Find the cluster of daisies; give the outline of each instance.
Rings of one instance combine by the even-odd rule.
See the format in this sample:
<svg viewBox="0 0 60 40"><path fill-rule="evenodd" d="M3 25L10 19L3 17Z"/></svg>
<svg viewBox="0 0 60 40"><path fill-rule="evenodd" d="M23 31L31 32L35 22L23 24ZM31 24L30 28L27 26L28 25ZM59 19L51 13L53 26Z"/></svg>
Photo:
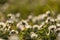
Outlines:
<svg viewBox="0 0 60 40"><path fill-rule="evenodd" d="M47 13L41 14L37 16L31 15L33 14L28 15L28 18L26 19L19 19L21 15L22 14L18 13L16 15L11 13L6 15L8 16L6 17L8 17L6 21L3 22L2 20L0 23L0 40L60 40L60 15L59 13L56 17L52 17L51 14L51 12L49 11L45 12Z"/></svg>

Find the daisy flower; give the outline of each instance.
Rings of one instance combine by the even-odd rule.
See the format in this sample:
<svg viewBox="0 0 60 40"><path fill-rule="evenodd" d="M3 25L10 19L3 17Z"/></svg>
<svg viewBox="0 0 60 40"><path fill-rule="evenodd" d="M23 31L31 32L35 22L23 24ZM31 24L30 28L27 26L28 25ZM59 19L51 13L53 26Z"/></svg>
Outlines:
<svg viewBox="0 0 60 40"><path fill-rule="evenodd" d="M0 38L0 40L6 40L1 38Z"/></svg>
<svg viewBox="0 0 60 40"><path fill-rule="evenodd" d="M32 22L35 23L37 21L37 17L35 16L36 17L32 18Z"/></svg>
<svg viewBox="0 0 60 40"><path fill-rule="evenodd" d="M47 28L50 30L54 28L55 29L56 29L56 25L51 25Z"/></svg>
<svg viewBox="0 0 60 40"><path fill-rule="evenodd" d="M5 27L6 26L4 22L0 22L0 30L3 30Z"/></svg>
<svg viewBox="0 0 60 40"><path fill-rule="evenodd" d="M60 40L60 34L59 32L56 39L59 40Z"/></svg>
<svg viewBox="0 0 60 40"><path fill-rule="evenodd" d="M16 25L28 25L28 22L26 20L22 20Z"/></svg>
<svg viewBox="0 0 60 40"><path fill-rule="evenodd" d="M57 15L57 20L60 20L60 14Z"/></svg>
<svg viewBox="0 0 60 40"><path fill-rule="evenodd" d="M47 12L46 10L46 15L49 15L50 13L49 9Z"/></svg>
<svg viewBox="0 0 60 40"><path fill-rule="evenodd" d="M42 28L45 24L45 22L42 22L40 26L38 27Z"/></svg>
<svg viewBox="0 0 60 40"><path fill-rule="evenodd" d="M19 37L16 35L12 35L7 39L12 40L19 40Z"/></svg>
<svg viewBox="0 0 60 40"><path fill-rule="evenodd" d="M58 33L60 32L60 28L58 28L54 31Z"/></svg>
<svg viewBox="0 0 60 40"><path fill-rule="evenodd" d="M23 20L18 23L17 24L17 28L21 29L19 30L24 30L26 28L24 27L28 25L27 21Z"/></svg>
<svg viewBox="0 0 60 40"><path fill-rule="evenodd" d="M26 25L25 28L28 28L26 29L31 28L33 27L30 25Z"/></svg>
<svg viewBox="0 0 60 40"><path fill-rule="evenodd" d="M47 15L46 14L42 14L36 17L38 18L36 19L40 20L44 20L46 16L47 18Z"/></svg>
<svg viewBox="0 0 60 40"><path fill-rule="evenodd" d="M12 19L15 18L15 15L11 13L6 16Z"/></svg>
<svg viewBox="0 0 60 40"><path fill-rule="evenodd" d="M7 20L6 23L14 23L14 21L12 20Z"/></svg>
<svg viewBox="0 0 60 40"><path fill-rule="evenodd" d="M53 30L54 30L54 33L56 29L56 25L51 25L48 27L49 33L47 34L50 34L50 31Z"/></svg>
<svg viewBox="0 0 60 40"><path fill-rule="evenodd" d="M6 25L10 26L15 22L12 20L7 20L6 23Z"/></svg>
<svg viewBox="0 0 60 40"><path fill-rule="evenodd" d="M33 17L33 15L29 15L28 18L28 19L32 19Z"/></svg>
<svg viewBox="0 0 60 40"><path fill-rule="evenodd" d="M57 33L57 38L55 39L60 40L60 28L58 28L55 30Z"/></svg>
<svg viewBox="0 0 60 40"><path fill-rule="evenodd" d="M39 25L33 25L33 29L37 28L40 29Z"/></svg>
<svg viewBox="0 0 60 40"><path fill-rule="evenodd" d="M57 28L60 28L60 23L56 23Z"/></svg>
<svg viewBox="0 0 60 40"><path fill-rule="evenodd" d="M20 17L22 15L20 13L16 13L16 17Z"/></svg>
<svg viewBox="0 0 60 40"><path fill-rule="evenodd" d="M4 29L4 31L9 31L11 28L11 26L6 25Z"/></svg>
<svg viewBox="0 0 60 40"><path fill-rule="evenodd" d="M11 30L9 34L9 35L18 34L18 31L14 30Z"/></svg>
<svg viewBox="0 0 60 40"><path fill-rule="evenodd" d="M16 27L22 31L25 30L25 29L24 25L23 25L19 23L18 23Z"/></svg>
<svg viewBox="0 0 60 40"><path fill-rule="evenodd" d="M35 38L33 37L37 38L38 36L36 33L32 32L31 31L30 36L31 38Z"/></svg>
<svg viewBox="0 0 60 40"><path fill-rule="evenodd" d="M7 39L12 40L19 40L19 37L16 35L12 35Z"/></svg>

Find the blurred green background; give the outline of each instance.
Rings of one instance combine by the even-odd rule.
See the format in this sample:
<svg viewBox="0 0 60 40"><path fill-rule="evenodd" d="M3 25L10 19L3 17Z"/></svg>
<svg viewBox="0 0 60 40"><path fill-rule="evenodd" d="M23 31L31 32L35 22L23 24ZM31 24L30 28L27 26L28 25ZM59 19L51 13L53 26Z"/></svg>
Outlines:
<svg viewBox="0 0 60 40"><path fill-rule="evenodd" d="M53 13L57 13L55 14L60 13L60 0L0 0L0 15L1 13L5 15L9 13L14 13L15 14L19 12L21 13L21 18L26 18L27 16L27 15L31 14L31 13L35 15L40 15L38 14L44 13L48 10L50 10L52 14Z"/></svg>

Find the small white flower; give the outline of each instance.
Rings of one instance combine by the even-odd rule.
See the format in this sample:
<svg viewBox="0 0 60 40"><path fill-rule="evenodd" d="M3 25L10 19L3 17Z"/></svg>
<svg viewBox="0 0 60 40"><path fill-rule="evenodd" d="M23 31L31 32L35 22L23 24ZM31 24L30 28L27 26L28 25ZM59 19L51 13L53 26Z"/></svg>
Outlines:
<svg viewBox="0 0 60 40"><path fill-rule="evenodd" d="M52 25L48 27L49 33L47 33L47 35L51 35L50 34L51 29L54 29L54 32L56 30L56 26L54 25Z"/></svg>
<svg viewBox="0 0 60 40"><path fill-rule="evenodd" d="M50 12L49 10L47 11L46 12L47 15L51 13Z"/></svg>
<svg viewBox="0 0 60 40"><path fill-rule="evenodd" d="M34 23L37 21L37 17L35 16L32 20L33 24Z"/></svg>
<svg viewBox="0 0 60 40"><path fill-rule="evenodd" d="M28 29L29 28L31 28L31 25L26 25L25 27Z"/></svg>
<svg viewBox="0 0 60 40"><path fill-rule="evenodd" d="M11 30L9 34L9 35L13 35L13 33L16 34L18 34L18 31L14 30Z"/></svg>
<svg viewBox="0 0 60 40"><path fill-rule="evenodd" d="M0 26L1 24L4 28L6 26L4 22L0 22Z"/></svg>
<svg viewBox="0 0 60 40"><path fill-rule="evenodd" d="M28 24L26 20L21 20L21 22L19 22L23 25L28 25Z"/></svg>
<svg viewBox="0 0 60 40"><path fill-rule="evenodd" d="M48 23L50 20L50 22L54 22L55 20L55 19L51 17L47 17L46 21L44 22Z"/></svg>
<svg viewBox="0 0 60 40"><path fill-rule="evenodd" d="M6 16L10 17L11 19L15 18L15 15L11 13Z"/></svg>
<svg viewBox="0 0 60 40"><path fill-rule="evenodd" d="M7 20L6 23L14 23L14 21L12 20Z"/></svg>
<svg viewBox="0 0 60 40"><path fill-rule="evenodd" d="M24 30L26 25L28 25L27 21L23 20L18 23L17 24L17 28L18 28L23 31Z"/></svg>
<svg viewBox="0 0 60 40"><path fill-rule="evenodd" d="M32 19L33 17L33 15L29 15L28 18L28 19Z"/></svg>
<svg viewBox="0 0 60 40"><path fill-rule="evenodd" d="M33 25L33 29L34 28L38 27L36 28L40 27L37 25Z"/></svg>
<svg viewBox="0 0 60 40"><path fill-rule="evenodd" d="M11 25L15 22L12 20L8 20L4 23L8 26L13 26Z"/></svg>
<svg viewBox="0 0 60 40"><path fill-rule="evenodd" d="M52 18L49 20L52 22L56 21Z"/></svg>
<svg viewBox="0 0 60 40"><path fill-rule="evenodd" d="M18 35L12 35L7 39L12 40L19 40L19 39Z"/></svg>
<svg viewBox="0 0 60 40"><path fill-rule="evenodd" d="M33 25L33 29L36 28L40 29L39 25Z"/></svg>
<svg viewBox="0 0 60 40"><path fill-rule="evenodd" d="M8 16L10 20L12 20L16 22L18 21L15 15L11 13L6 16Z"/></svg>
<svg viewBox="0 0 60 40"><path fill-rule="evenodd" d="M0 38L0 40L5 40L1 38Z"/></svg>
<svg viewBox="0 0 60 40"><path fill-rule="evenodd" d="M17 28L20 28L21 31L25 30L25 27L22 25L21 25Z"/></svg>
<svg viewBox="0 0 60 40"><path fill-rule="evenodd" d="M60 20L60 14L57 15L57 20Z"/></svg>
<svg viewBox="0 0 60 40"><path fill-rule="evenodd" d="M16 17L20 17L21 14L20 13L16 13Z"/></svg>
<svg viewBox="0 0 60 40"><path fill-rule="evenodd" d="M56 29L56 25L52 25L47 28L50 30L53 28Z"/></svg>
<svg viewBox="0 0 60 40"><path fill-rule="evenodd" d="M60 33L58 33L57 38L57 40L60 40Z"/></svg>
<svg viewBox="0 0 60 40"><path fill-rule="evenodd" d="M11 27L12 26L6 25L4 29L4 31L9 31Z"/></svg>
<svg viewBox="0 0 60 40"><path fill-rule="evenodd" d="M55 30L56 32L59 31L59 33L57 35L57 40L60 40L60 28L58 28Z"/></svg>
<svg viewBox="0 0 60 40"><path fill-rule="evenodd" d="M50 35L50 32L45 34L48 36Z"/></svg>
<svg viewBox="0 0 60 40"><path fill-rule="evenodd" d="M25 19L25 21L29 22L30 20L29 19Z"/></svg>
<svg viewBox="0 0 60 40"><path fill-rule="evenodd" d="M32 32L30 34L31 39L32 38L36 37L37 39L38 35L36 33Z"/></svg>
<svg viewBox="0 0 60 40"><path fill-rule="evenodd" d="M55 31L55 32L60 31L60 28L57 28Z"/></svg>
<svg viewBox="0 0 60 40"><path fill-rule="evenodd" d="M3 30L5 27L6 26L4 22L0 22L0 30Z"/></svg>
<svg viewBox="0 0 60 40"><path fill-rule="evenodd" d="M55 21L58 22L58 19L56 17Z"/></svg>
<svg viewBox="0 0 60 40"><path fill-rule="evenodd" d="M50 22L47 20L50 20L50 18L49 16L45 21L45 23L46 23Z"/></svg>
<svg viewBox="0 0 60 40"><path fill-rule="evenodd" d="M45 22L42 22L40 26L41 29L45 24Z"/></svg>
<svg viewBox="0 0 60 40"><path fill-rule="evenodd" d="M17 25L17 29L18 27L22 32L25 28L24 25L18 23Z"/></svg>
<svg viewBox="0 0 60 40"><path fill-rule="evenodd" d="M60 23L56 23L57 27L60 27Z"/></svg>
<svg viewBox="0 0 60 40"><path fill-rule="evenodd" d="M46 14L42 14L37 17L38 20L42 20L46 17L48 16Z"/></svg>

